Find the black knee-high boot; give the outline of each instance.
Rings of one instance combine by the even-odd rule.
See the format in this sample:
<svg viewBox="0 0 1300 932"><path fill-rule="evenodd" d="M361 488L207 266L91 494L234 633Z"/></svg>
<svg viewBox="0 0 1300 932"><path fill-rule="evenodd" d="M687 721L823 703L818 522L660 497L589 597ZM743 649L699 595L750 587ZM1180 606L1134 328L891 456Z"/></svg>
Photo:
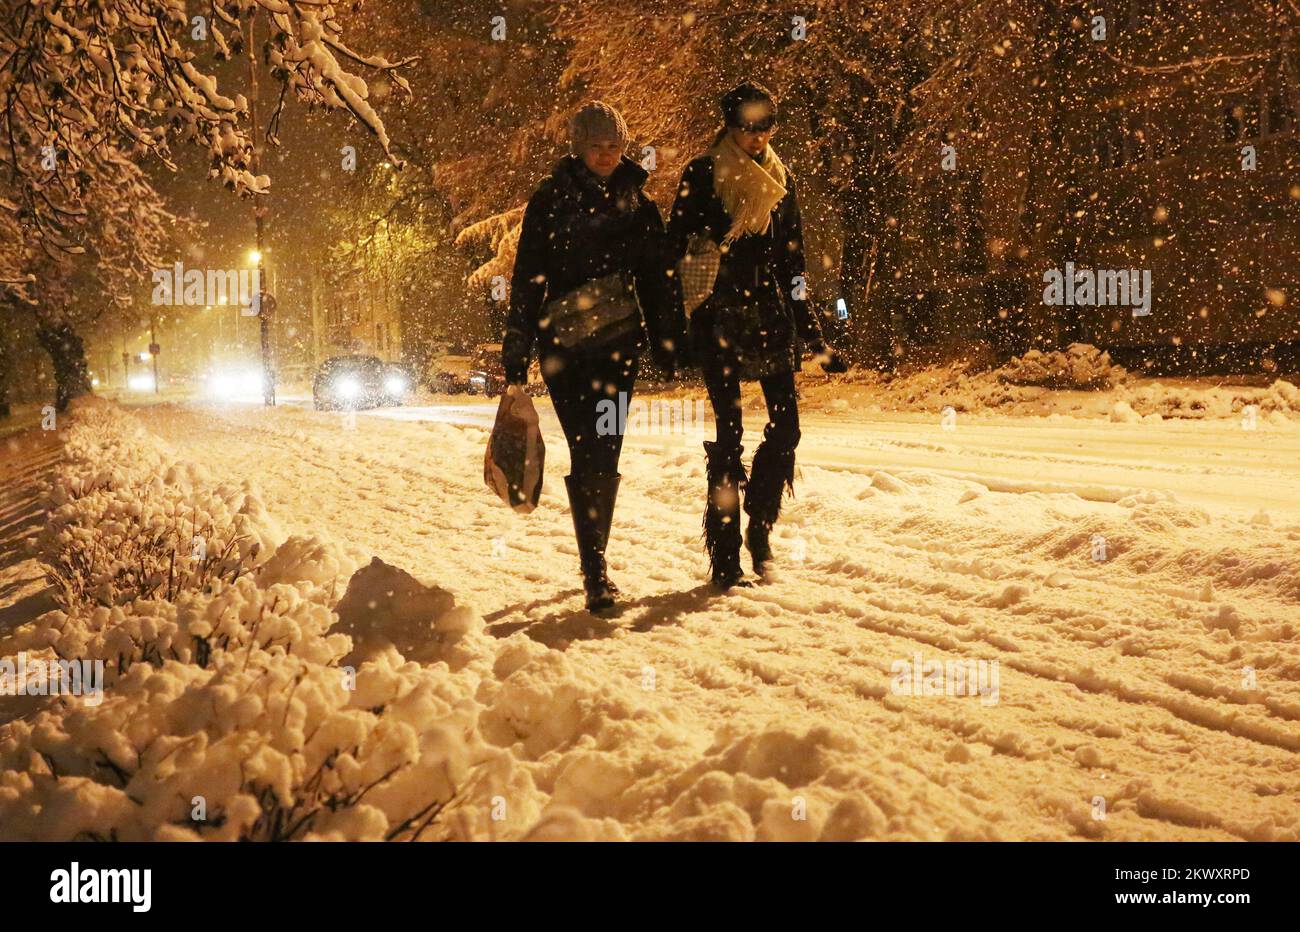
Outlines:
<svg viewBox="0 0 1300 932"><path fill-rule="evenodd" d="M741 493L746 481L739 447L728 451L715 442L704 442L707 459L708 496L703 523L703 533L705 548L710 560L712 582L723 590L743 583L743 573L739 557L741 542L740 520Z"/></svg>
<svg viewBox="0 0 1300 932"><path fill-rule="evenodd" d="M577 542L588 610L595 611L611 607L619 593L618 588L608 579L605 555L620 478L619 474L591 474L580 476L565 476Z"/></svg>
<svg viewBox="0 0 1300 932"><path fill-rule="evenodd" d="M770 546L770 532L779 515L783 493L787 487L793 491L795 451L775 440L769 428L755 455L746 489L744 505L749 521L745 536L745 544L750 553L755 573L763 576L772 558Z"/></svg>

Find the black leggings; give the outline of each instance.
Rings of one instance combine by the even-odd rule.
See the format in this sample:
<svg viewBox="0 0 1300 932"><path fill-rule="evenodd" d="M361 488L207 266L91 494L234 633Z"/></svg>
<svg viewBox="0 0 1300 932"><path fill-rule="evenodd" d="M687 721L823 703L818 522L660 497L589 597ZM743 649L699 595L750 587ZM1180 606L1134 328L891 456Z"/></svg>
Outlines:
<svg viewBox="0 0 1300 932"><path fill-rule="evenodd" d="M717 442L724 451L740 453L743 434L740 381L736 367L719 363L705 366L703 374L708 394L714 411ZM760 382L767 406L769 420L764 432L764 442L773 445L777 450L793 452L799 443L800 431L796 389L793 371L763 377Z"/></svg>
<svg viewBox="0 0 1300 932"><path fill-rule="evenodd" d="M630 403L639 360L634 356L619 360L603 359L596 361L569 362L553 375L544 378L555 410L569 446L571 457L571 476L617 474L623 436L618 419L620 411L626 411ZM543 373L548 370L547 362L543 360ZM608 400L609 406L599 403Z"/></svg>

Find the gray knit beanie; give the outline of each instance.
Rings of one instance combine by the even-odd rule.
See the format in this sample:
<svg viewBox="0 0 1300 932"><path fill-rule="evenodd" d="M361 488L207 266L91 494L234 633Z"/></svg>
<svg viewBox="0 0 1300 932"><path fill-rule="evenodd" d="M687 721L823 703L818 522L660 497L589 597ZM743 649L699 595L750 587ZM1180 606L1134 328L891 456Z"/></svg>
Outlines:
<svg viewBox="0 0 1300 932"><path fill-rule="evenodd" d="M573 114L569 122L569 143L571 154L580 155L585 147L594 141L607 140L616 140L622 148L626 148L630 137L625 121L619 112L611 106L599 101L594 101L586 104Z"/></svg>

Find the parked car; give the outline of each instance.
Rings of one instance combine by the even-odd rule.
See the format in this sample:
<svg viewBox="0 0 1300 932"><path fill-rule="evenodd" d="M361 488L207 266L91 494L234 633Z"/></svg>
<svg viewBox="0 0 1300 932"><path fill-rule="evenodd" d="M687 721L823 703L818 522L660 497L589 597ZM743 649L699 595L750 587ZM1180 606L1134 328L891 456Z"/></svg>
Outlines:
<svg viewBox="0 0 1300 932"><path fill-rule="evenodd" d="M410 388L409 379L402 383L395 374L391 364L387 364L376 357L367 355L348 355L328 358L320 365L313 380L313 399L316 410L372 408L387 404L401 404Z"/></svg>
<svg viewBox="0 0 1300 932"><path fill-rule="evenodd" d="M506 377L501 355L503 344L480 344L476 349L469 373L469 393L474 394L484 394L490 398L504 393L506 386Z"/></svg>
<svg viewBox="0 0 1300 932"><path fill-rule="evenodd" d="M430 390L436 393L453 394L469 391L469 376L473 360L471 356L448 354L438 358L429 369L428 383Z"/></svg>
<svg viewBox="0 0 1300 932"><path fill-rule="evenodd" d="M455 394L459 393L482 394L491 397L504 393L506 386L505 370L501 360L501 343L476 345L473 355L444 355L434 361L430 368L428 383L431 390L438 393ZM545 394L546 390L541 378L538 360L533 360L529 370L525 392L535 396Z"/></svg>

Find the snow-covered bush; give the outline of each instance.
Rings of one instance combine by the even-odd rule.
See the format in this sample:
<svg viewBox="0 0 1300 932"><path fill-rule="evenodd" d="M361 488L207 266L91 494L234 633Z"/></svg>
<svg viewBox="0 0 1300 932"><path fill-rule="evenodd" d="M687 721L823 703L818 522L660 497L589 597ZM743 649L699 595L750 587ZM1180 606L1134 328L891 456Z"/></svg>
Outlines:
<svg viewBox="0 0 1300 932"><path fill-rule="evenodd" d="M35 541L47 576L65 610L88 604L111 606L142 598L173 599L187 589L206 590L219 581L232 582L253 568L271 544L262 504L248 487L213 486L198 465L175 462L128 417L110 405L88 401L80 406L65 438L65 463L45 491L49 518Z"/></svg>
<svg viewBox="0 0 1300 932"><path fill-rule="evenodd" d="M72 613L61 611L47 613L23 631L22 646L35 650L50 648L59 658L103 660L109 682L139 662L161 665L166 659L207 667L214 653L256 649L267 653L299 656L321 664L335 663L351 648L347 635L325 633L338 619L309 584L276 584L263 588L252 576L244 576L232 583L216 583L212 592L181 592L173 603L159 598L137 600L128 605L99 606Z"/></svg>
<svg viewBox="0 0 1300 932"><path fill-rule="evenodd" d="M474 725L474 703L449 699L434 670L410 664L372 662L356 673L286 655L254 650L216 653L208 669L174 661L137 665L117 680L105 701L97 707L56 706L0 729L0 835L7 839L249 840L414 838L422 834L466 779L474 757L465 735Z"/></svg>
<svg viewBox="0 0 1300 932"><path fill-rule="evenodd" d="M65 435L65 458L48 490L53 517L35 543L55 579L66 581L65 605L8 635L2 648L104 662L106 693L98 705L57 696L33 715L0 726L0 839L64 840L73 839L428 839L449 832L439 818L448 806L479 791L470 770L503 755L478 736L474 675L455 673L439 660L481 623L446 593L409 579L383 620L354 609L350 629L365 633L370 643L358 667L339 664L355 647L332 606L362 561L356 554L316 538L291 537L281 543L252 490L213 485L200 468L176 461L131 416L101 401L80 404ZM158 555L169 545L179 555L187 514L216 531L212 569L159 579ZM342 598L363 607L382 594L397 571L373 562ZM416 643L421 628L435 635L428 665L406 661L393 641ZM145 562L124 566L124 553Z"/></svg>

